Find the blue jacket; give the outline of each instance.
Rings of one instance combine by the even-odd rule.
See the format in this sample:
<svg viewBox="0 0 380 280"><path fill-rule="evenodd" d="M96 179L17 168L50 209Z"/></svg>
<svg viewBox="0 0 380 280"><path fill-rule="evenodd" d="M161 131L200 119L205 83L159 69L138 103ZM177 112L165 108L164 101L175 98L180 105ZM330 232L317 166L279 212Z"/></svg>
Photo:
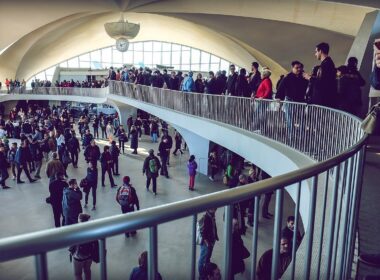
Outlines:
<svg viewBox="0 0 380 280"><path fill-rule="evenodd" d="M193 92L194 90L195 84L193 79L192 76L188 76L184 81L182 87L182 91L189 92Z"/></svg>
<svg viewBox="0 0 380 280"><path fill-rule="evenodd" d="M140 267L135 267L132 272L129 279L132 280L147 280L148 278L148 274L147 269L144 269ZM162 280L162 278L160 274L158 272L157 275L156 279L158 280Z"/></svg>
<svg viewBox="0 0 380 280"><path fill-rule="evenodd" d="M82 213L81 198L82 200L82 193L79 189L75 190L71 188L67 187L63 190L63 194L62 205L63 215L66 217L78 217L79 214Z"/></svg>

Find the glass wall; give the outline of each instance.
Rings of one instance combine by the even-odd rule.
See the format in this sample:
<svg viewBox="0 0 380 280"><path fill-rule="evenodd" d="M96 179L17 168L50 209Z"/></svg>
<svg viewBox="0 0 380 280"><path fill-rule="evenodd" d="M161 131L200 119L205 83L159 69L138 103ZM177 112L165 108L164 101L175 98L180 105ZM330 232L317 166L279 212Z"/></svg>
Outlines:
<svg viewBox="0 0 380 280"><path fill-rule="evenodd" d="M128 51L123 53L118 51L114 45L104 48L92 51L69 59L60 63L33 76L28 82L29 84L33 79L46 80L52 80L55 69L58 66L65 68L76 68L99 69L104 69L113 66L118 68L124 65L139 67L144 67L155 68L159 65L166 67L174 67L175 70L192 71L201 71L203 72L225 70L228 72L228 67L231 62L204 51L186 46L173 43L154 41L145 41L143 42L131 42Z"/></svg>

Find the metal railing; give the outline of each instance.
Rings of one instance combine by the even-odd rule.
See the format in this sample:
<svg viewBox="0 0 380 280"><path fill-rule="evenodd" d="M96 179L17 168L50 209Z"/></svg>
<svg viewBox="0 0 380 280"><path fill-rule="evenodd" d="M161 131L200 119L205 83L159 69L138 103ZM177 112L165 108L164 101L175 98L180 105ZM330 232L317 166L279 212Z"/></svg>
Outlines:
<svg viewBox="0 0 380 280"><path fill-rule="evenodd" d="M24 89L26 88L16 88L9 92L5 90L1 91L0 93L8 94L12 95L19 94L44 95L54 95L71 96L94 97L106 97L107 91L108 93L108 88L89 88L67 87L38 87L31 89Z"/></svg>
<svg viewBox="0 0 380 280"><path fill-rule="evenodd" d="M329 108L303 103L257 99L220 95L216 95L182 92L121 82L110 81L109 85L111 94L120 95L173 110L231 125L255 133L259 134L285 144L306 154L318 161L325 160L343 152L361 139L364 134L360 128L361 120L347 113Z"/></svg>
<svg viewBox="0 0 380 280"><path fill-rule="evenodd" d="M359 128L360 120L348 114L327 108L284 102L281 111L276 103L264 100L257 101L241 98L184 93L122 83L112 82L108 93L118 95L189 114L236 126L252 132L259 130L260 134L281 141L310 155L321 162L286 174L245 186L127 214L109 217L82 224L6 238L0 240L0 262L34 255L36 260L36 278L41 279L48 279L47 268L47 252L94 240L100 240L100 259L101 279L107 279L106 248L106 239L125 232L149 227L148 270L150 279L156 279L158 250L157 229L160 224L192 216L192 242L191 246L190 279L196 279L196 228L197 214L211 208L225 207L225 214L223 242L224 246L223 279L231 279L231 268L232 216L234 204L248 198L254 199L254 216L251 258L251 279L255 279L256 275L258 234L258 203L260 195L272 191L276 192L275 222L273 237L272 279L279 279L280 241L284 193L286 187L292 186L296 187L295 210L296 221L293 239L292 261L286 272L290 279L345 279L349 277L351 270L354 244L357 225L366 137ZM308 219L304 240L296 251L296 233L299 226L299 209L303 188L310 189ZM292 111L291 119L283 116Z"/></svg>

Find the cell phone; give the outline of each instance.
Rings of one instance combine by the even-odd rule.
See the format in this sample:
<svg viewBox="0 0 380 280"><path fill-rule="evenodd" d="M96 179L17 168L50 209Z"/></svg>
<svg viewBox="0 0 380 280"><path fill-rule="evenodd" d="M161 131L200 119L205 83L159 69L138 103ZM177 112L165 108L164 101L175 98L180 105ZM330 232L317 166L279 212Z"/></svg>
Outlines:
<svg viewBox="0 0 380 280"><path fill-rule="evenodd" d="M379 50L380 50L380 41L375 41L377 42L374 42L375 47Z"/></svg>

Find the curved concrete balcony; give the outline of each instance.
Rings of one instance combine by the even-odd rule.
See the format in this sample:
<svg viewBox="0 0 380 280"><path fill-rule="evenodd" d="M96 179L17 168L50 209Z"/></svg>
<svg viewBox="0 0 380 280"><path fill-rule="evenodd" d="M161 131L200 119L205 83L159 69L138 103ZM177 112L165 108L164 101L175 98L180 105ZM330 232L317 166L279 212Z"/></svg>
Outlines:
<svg viewBox="0 0 380 280"><path fill-rule="evenodd" d="M196 137L219 144L238 154L260 167L273 177L284 175L315 164L341 154L359 142L365 136L360 128L360 120L354 116L332 109L299 103L277 102L266 100L253 100L245 98L179 92L119 82L111 81L109 87L100 89L64 88L39 88L20 94L4 94L0 96L0 101L15 100L58 100L97 103L107 103L116 107L121 117L122 122L126 120L126 104L143 110L169 122L175 127L188 132L189 138ZM295 202L306 230L306 237L297 251L297 261L287 273L294 275L311 275L325 278L330 275L330 268L333 267L332 275L347 273L349 258L337 252L342 252L351 256L342 248L347 244L338 241L341 238L352 243L353 236L347 236L347 227L355 222L347 213L352 203L356 205L355 195L359 195L358 189L349 193L345 190L359 180L360 156L356 155L354 159L347 160L323 172L315 179L302 180L295 184L284 185L286 190ZM334 197L336 201L327 202L326 197ZM197 143L189 145L190 153ZM340 268L331 264L331 257ZM336 216L338 220L338 227L334 227ZM340 208L338 214L336 207L337 201ZM326 219L334 216L334 221ZM331 241L335 247L332 253L332 248ZM305 265L308 270L303 274Z"/></svg>

